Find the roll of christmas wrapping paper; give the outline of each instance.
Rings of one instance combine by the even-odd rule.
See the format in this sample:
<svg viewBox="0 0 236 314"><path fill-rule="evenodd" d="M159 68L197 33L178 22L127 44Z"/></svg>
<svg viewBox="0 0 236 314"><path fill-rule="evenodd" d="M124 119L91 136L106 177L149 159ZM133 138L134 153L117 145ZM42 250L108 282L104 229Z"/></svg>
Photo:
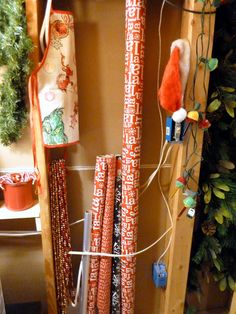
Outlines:
<svg viewBox="0 0 236 314"><path fill-rule="evenodd" d="M114 206L115 185L116 167L116 157L113 155L106 156L106 160L108 168L108 172L106 193L105 200L105 205L103 219L102 232L101 253L112 253L113 228ZM99 314L110 314L111 287L111 280L112 258L110 257L101 257L100 260L99 274L98 287L97 306Z"/></svg>
<svg viewBox="0 0 236 314"><path fill-rule="evenodd" d="M140 171L141 130L142 128L142 108L143 86L144 50L144 37L146 9L144 0L126 0L126 41L125 64L125 85L124 108L123 142L122 151L122 233L121 237L122 247L122 254L134 253L136 251L137 243L138 197ZM121 262L122 272L122 314L128 313L130 314L134 312L135 284L135 272L136 260L133 256L132 258L122 258Z"/></svg>
<svg viewBox="0 0 236 314"><path fill-rule="evenodd" d="M91 252L101 252L102 222L105 204L105 200L107 181L107 175L108 169L106 159L104 156L98 156L96 159L95 173L94 182L94 188L92 204L92 223L91 240L91 244L90 248ZM98 287L98 280L99 270L100 258L96 256L91 256L90 261L89 281L88 292L88 301L87 310L88 314L94 314L96 311L96 307Z"/></svg>
<svg viewBox="0 0 236 314"><path fill-rule="evenodd" d="M116 179L115 192L114 215L113 241L113 245L112 254L121 254L121 212L122 190L121 164L121 157L117 157L116 168ZM112 275L111 298L111 314L121 314L121 271L120 258L114 257L112 260Z"/></svg>
<svg viewBox="0 0 236 314"><path fill-rule="evenodd" d="M73 285L72 266L71 255L68 253L71 249L71 241L69 223L67 205L66 171L66 167L65 160L59 159L51 162L49 166L49 180L50 198L51 222L54 263L55 271L56 293L59 313L63 314L66 313L66 309L71 300L74 293Z"/></svg>

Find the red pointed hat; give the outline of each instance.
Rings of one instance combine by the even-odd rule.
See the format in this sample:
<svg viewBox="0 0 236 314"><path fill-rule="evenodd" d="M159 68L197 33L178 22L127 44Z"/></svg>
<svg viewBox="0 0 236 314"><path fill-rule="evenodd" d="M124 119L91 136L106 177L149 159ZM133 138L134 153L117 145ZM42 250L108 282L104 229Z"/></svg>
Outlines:
<svg viewBox="0 0 236 314"><path fill-rule="evenodd" d="M186 117L186 111L183 107L183 102L185 90L189 73L190 63L190 46L188 41L184 39L178 39L172 43L171 47L171 51L170 58L165 69L160 89L158 95L160 100L160 104L165 110L169 112L174 113L173 120L177 122L182 122Z"/></svg>

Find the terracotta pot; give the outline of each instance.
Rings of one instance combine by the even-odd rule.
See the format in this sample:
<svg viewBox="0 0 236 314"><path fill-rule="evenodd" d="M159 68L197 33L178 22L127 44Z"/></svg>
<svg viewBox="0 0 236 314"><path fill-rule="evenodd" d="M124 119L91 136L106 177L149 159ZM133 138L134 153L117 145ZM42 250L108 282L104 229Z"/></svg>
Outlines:
<svg viewBox="0 0 236 314"><path fill-rule="evenodd" d="M21 211L27 209L31 207L35 201L33 197L33 189L32 180L26 182L13 183L9 184L3 184L4 190L3 190L5 205L8 209L16 211Z"/></svg>

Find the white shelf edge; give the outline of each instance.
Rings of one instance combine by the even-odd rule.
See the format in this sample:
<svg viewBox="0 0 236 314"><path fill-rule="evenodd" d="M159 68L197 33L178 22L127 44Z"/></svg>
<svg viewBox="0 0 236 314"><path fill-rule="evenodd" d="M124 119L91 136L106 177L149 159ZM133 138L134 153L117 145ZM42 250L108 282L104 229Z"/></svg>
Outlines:
<svg viewBox="0 0 236 314"><path fill-rule="evenodd" d="M5 205L1 201L0 206L0 220L15 219L16 219L35 218L40 217L40 207L38 202L30 208L22 211L15 211L7 209Z"/></svg>

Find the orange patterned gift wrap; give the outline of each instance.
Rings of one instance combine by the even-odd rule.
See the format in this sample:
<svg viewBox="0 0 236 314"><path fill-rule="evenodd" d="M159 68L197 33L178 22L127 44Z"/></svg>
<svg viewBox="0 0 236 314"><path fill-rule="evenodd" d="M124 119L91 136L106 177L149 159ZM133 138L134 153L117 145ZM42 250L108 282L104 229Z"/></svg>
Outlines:
<svg viewBox="0 0 236 314"><path fill-rule="evenodd" d="M137 248L137 234L138 212L138 195L140 172L140 158L141 142L142 120L143 77L144 59L144 47L145 15L146 15L145 0L126 0L126 42L125 65L125 82L123 136L122 159L122 232L121 236L122 250L122 254L134 253ZM136 261L135 257L128 257L121 260L122 308L122 314L129 314L134 313L135 283L135 273Z"/></svg>
<svg viewBox="0 0 236 314"><path fill-rule="evenodd" d="M105 202L105 206L103 218L102 234L101 251L103 253L112 253L113 226L114 208L115 185L116 167L116 157L113 155L109 155L106 159L108 167L108 174L106 194ZM100 262L99 275L98 288L97 305L99 314L110 314L111 289L111 279L112 261L112 257L101 257Z"/></svg>
<svg viewBox="0 0 236 314"><path fill-rule="evenodd" d="M95 173L94 184L94 191L92 203L92 221L91 242L91 246L90 248L91 252L97 252L97 253L101 251L102 223L103 216L105 205L105 200L107 181L107 176L108 168L105 156L98 156L96 159ZM89 283L88 292L88 305L87 310L89 314L94 314L96 311L96 307L98 288L98 281L100 261L100 256L91 256L90 261Z"/></svg>

